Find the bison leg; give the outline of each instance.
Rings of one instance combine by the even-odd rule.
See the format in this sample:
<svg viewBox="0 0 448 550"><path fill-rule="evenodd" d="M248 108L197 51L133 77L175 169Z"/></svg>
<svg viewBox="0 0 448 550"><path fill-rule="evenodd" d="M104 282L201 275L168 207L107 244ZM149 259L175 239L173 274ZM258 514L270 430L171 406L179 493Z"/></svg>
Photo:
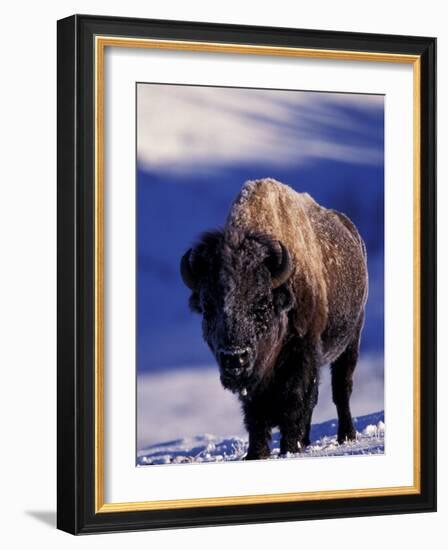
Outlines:
<svg viewBox="0 0 448 550"><path fill-rule="evenodd" d="M304 448L310 444L310 433L311 421L313 410L317 402L318 388L317 369L306 387L297 388L285 401L283 407L283 413L279 426L281 434L280 451L281 454L301 452Z"/></svg>
<svg viewBox="0 0 448 550"><path fill-rule="evenodd" d="M246 428L249 434L249 447L245 460L253 460L267 458L270 456L270 450L269 443L271 436L271 425L264 413L265 413L267 408L266 403L262 400L256 398L244 404L244 419Z"/></svg>
<svg viewBox="0 0 448 550"><path fill-rule="evenodd" d="M317 403L318 399L318 383L317 378L312 385L311 389L311 393L309 403L309 412L307 420L305 427L305 432L304 437L302 442L304 447L308 446L311 442L310 437L311 423L313 410Z"/></svg>
<svg viewBox="0 0 448 550"><path fill-rule="evenodd" d="M318 392L318 355L316 351L316 344L299 340L291 342L282 369L284 373L284 385L278 400L278 405L282 411L280 417L279 427L281 432L280 453L282 454L299 452L310 443L310 430L312 413L317 402Z"/></svg>
<svg viewBox="0 0 448 550"><path fill-rule="evenodd" d="M331 365L332 379L332 390L333 400L337 408L338 420L338 442L342 443L347 440L352 440L356 439L356 431L353 425L352 417L350 407L350 398L353 387L353 376L359 354L360 335L363 324L363 319L361 319L353 338L344 351Z"/></svg>
<svg viewBox="0 0 448 550"><path fill-rule="evenodd" d="M270 456L270 452L269 441L271 437L271 429L267 424L261 423L248 424L249 440L249 448L245 460L253 460L269 458Z"/></svg>

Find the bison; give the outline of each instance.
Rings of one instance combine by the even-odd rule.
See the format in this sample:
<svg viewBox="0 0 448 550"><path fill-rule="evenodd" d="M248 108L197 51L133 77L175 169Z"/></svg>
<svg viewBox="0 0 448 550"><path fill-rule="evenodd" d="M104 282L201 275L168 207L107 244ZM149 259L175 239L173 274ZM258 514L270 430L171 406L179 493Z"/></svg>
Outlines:
<svg viewBox="0 0 448 550"><path fill-rule="evenodd" d="M298 193L285 184L269 178L245 183L230 209L224 228L204 233L196 245L185 253L180 262L180 270L184 283L191 289L190 308L202 315L203 337L218 362L222 385L239 396L249 437L247 460L269 458L271 430L277 425L281 433L280 454L301 452L310 442L310 427L313 410L317 402L320 366L331 363L332 393L338 416L338 443L356 438L349 404L364 318L364 312L368 289L368 281L365 245L353 223L342 213L322 207L308 193Z"/></svg>

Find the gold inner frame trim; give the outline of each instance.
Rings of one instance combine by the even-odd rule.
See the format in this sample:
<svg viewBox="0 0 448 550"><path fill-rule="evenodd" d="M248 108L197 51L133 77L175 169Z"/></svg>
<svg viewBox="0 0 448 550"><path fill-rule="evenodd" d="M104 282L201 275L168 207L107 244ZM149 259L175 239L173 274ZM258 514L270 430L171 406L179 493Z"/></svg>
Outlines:
<svg viewBox="0 0 448 550"><path fill-rule="evenodd" d="M421 110L420 89L421 85L420 56L370 52L263 46L206 42L127 38L111 36L96 36L94 45L95 75L95 257L95 299L95 354L94 358L95 400L95 473L95 513L121 512L268 503L292 502L401 495L420 494L421 470L420 444L421 438L420 413L420 269L421 224L420 209L420 184L421 149L420 138ZM413 203L413 287L414 313L413 334L414 338L413 361L413 444L413 485L409 486L270 494L170 500L112 503L106 503L104 499L104 281L104 56L106 47L140 48L166 50L253 55L278 56L320 59L399 63L413 64Z"/></svg>

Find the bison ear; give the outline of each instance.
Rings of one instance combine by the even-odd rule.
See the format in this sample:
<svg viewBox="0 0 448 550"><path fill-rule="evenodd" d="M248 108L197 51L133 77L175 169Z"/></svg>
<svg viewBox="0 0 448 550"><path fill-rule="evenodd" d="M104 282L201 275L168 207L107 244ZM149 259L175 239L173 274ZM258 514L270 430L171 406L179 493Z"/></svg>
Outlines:
<svg viewBox="0 0 448 550"><path fill-rule="evenodd" d="M202 308L200 304L200 300L199 293L194 291L193 291L190 297L189 302L190 309L194 312L199 314L203 313Z"/></svg>
<svg viewBox="0 0 448 550"><path fill-rule="evenodd" d="M219 230L207 232L202 234L200 239L194 247L189 249L182 257L180 263L180 274L185 285L195 293L198 289L201 277L206 273L215 254L223 238L223 232Z"/></svg>
<svg viewBox="0 0 448 550"><path fill-rule="evenodd" d="M192 264L192 258L193 252L191 248L182 256L180 264L180 271L182 279L184 283L192 292L189 301L189 305L191 310L197 313L203 313L200 305L199 293L197 292L198 282L198 277Z"/></svg>

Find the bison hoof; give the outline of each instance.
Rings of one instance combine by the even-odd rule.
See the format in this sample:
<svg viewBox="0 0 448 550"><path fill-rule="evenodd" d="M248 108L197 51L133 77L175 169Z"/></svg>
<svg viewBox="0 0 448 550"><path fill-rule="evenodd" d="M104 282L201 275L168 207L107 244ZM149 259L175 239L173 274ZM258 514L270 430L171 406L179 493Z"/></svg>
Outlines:
<svg viewBox="0 0 448 550"><path fill-rule="evenodd" d="M339 432L338 435L337 440L339 444L342 444L348 441L351 441L356 440L356 431L353 427L352 429Z"/></svg>
<svg viewBox="0 0 448 550"><path fill-rule="evenodd" d="M247 454L244 458L244 460L258 460L270 458L270 452L269 450L257 451L251 451L249 450Z"/></svg>
<svg viewBox="0 0 448 550"><path fill-rule="evenodd" d="M307 437L305 437L302 441L302 448L308 447L311 443L309 436Z"/></svg>
<svg viewBox="0 0 448 550"><path fill-rule="evenodd" d="M280 447L280 455L285 456L291 454L296 454L304 452L305 447L309 445L309 440L307 443L304 439L300 440L295 439L293 440L282 441Z"/></svg>

